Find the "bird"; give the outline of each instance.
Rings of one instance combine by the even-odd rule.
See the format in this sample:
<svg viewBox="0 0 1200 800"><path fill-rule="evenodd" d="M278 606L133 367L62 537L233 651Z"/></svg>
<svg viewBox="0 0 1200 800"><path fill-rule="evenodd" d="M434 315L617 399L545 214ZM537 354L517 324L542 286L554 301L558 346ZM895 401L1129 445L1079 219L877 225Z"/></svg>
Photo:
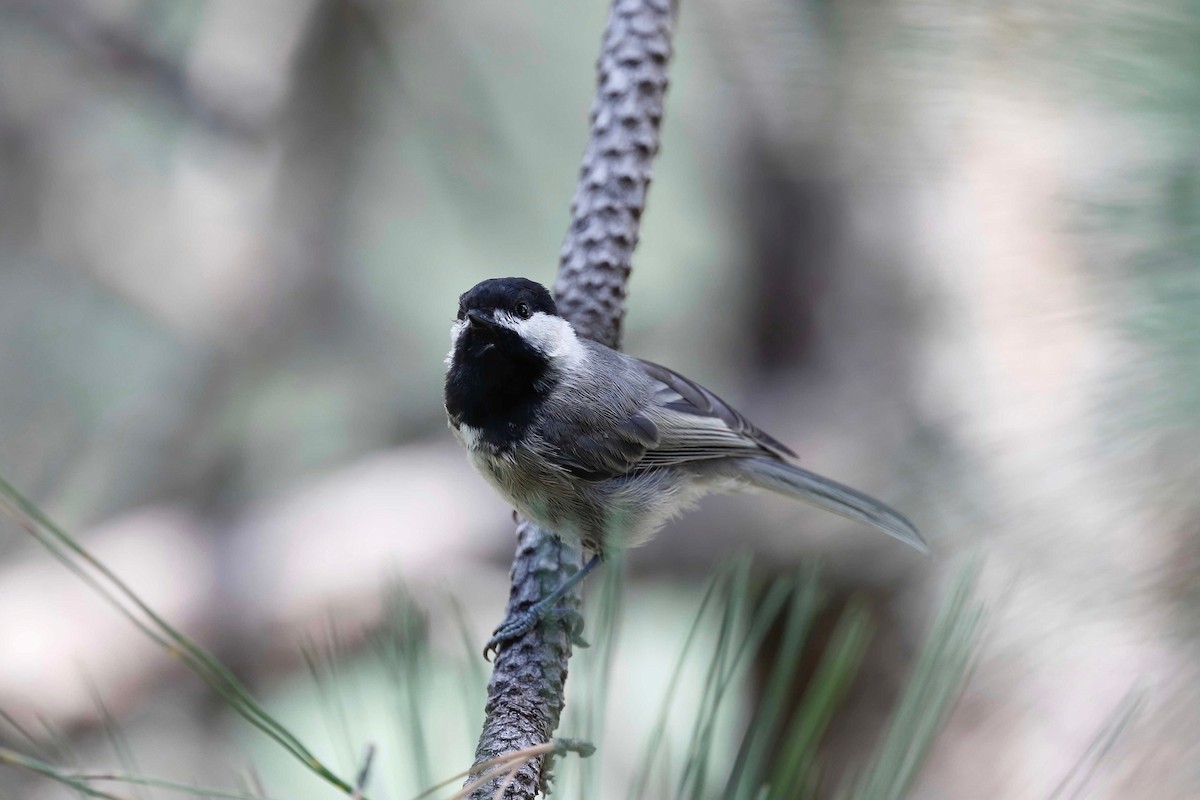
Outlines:
<svg viewBox="0 0 1200 800"><path fill-rule="evenodd" d="M519 513L563 539L582 546L593 555L579 571L525 613L503 623L485 648L485 656L524 634L609 554L646 543L664 524L710 492L768 490L872 526L926 554L929 549L918 530L906 517L877 499L796 465L797 454L704 386L667 367L623 353L577 334L544 286L522 276L486 279L461 295L446 362L444 401L448 424L476 470Z"/></svg>

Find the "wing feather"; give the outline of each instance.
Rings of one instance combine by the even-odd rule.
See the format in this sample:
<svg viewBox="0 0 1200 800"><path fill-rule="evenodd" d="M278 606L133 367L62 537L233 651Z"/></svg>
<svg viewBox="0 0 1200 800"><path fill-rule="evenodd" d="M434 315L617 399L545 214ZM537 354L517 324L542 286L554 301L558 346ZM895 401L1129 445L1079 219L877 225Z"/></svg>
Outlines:
<svg viewBox="0 0 1200 800"><path fill-rule="evenodd" d="M647 417L635 413L613 426L578 432L572 440L559 450L562 466L573 475L589 480L602 480L627 474L640 464L649 450L658 443L658 432L654 423Z"/></svg>
<svg viewBox="0 0 1200 800"><path fill-rule="evenodd" d="M610 376L611 381L604 386L572 385L571 393L581 393L599 402L577 402L561 408L549 437L561 466L573 475L589 480L603 480L654 468L725 457L769 454L781 458L796 457L790 449L749 422L742 414L705 387L665 367L594 346L591 355L606 360L605 369L594 374Z"/></svg>
<svg viewBox="0 0 1200 800"><path fill-rule="evenodd" d="M703 439L708 436L715 436L723 442L735 443L727 436L732 433L740 449L744 449L748 440L761 449L780 457L795 458L796 454L788 447L753 424L741 413L705 387L666 367L652 362L637 359L645 373L659 385L656 395L656 404L661 408L691 417L707 418L719 421L723 426L702 427L693 436Z"/></svg>

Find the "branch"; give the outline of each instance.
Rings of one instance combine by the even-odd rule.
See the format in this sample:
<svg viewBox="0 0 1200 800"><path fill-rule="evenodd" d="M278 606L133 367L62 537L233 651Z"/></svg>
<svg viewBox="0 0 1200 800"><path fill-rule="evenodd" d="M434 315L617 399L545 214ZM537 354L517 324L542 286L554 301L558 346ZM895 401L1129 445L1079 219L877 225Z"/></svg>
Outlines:
<svg viewBox="0 0 1200 800"><path fill-rule="evenodd" d="M619 348L628 281L654 158L658 153L675 12L673 0L613 0L597 66L597 91L591 113L591 129L572 206L572 220L563 243L554 291L560 311L582 336ZM485 724L476 750L476 765L510 752L550 741L559 723L574 633L571 619L577 619L581 598L578 590L562 602L573 613L559 623L542 624L498 653L488 689ZM522 519L517 526L518 546L511 572L512 587L506 614L526 610L582 566L582 552ZM503 798L532 798L549 784L549 769L543 756L523 764L503 789ZM474 790L471 798L492 798L501 787L499 776ZM477 768L467 783L479 777Z"/></svg>
<svg viewBox="0 0 1200 800"><path fill-rule="evenodd" d="M632 256L639 239L639 225L651 176L652 162L658 151L674 16L673 4L665 0L614 0L597 66L598 84L591 116L591 133L582 161L580 177L572 204L572 221L563 243L555 292L561 310L580 334L615 348L620 346L625 297Z"/></svg>

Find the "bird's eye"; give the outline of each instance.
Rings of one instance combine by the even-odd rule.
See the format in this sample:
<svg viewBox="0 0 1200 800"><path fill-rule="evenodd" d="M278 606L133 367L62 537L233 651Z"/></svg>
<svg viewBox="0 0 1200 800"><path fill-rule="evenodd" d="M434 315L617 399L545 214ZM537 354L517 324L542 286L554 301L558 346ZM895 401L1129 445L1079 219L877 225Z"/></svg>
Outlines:
<svg viewBox="0 0 1200 800"><path fill-rule="evenodd" d="M526 302L521 302L516 305L516 313L523 319L529 319L532 313L530 306Z"/></svg>
<svg viewBox="0 0 1200 800"><path fill-rule="evenodd" d="M465 317L466 312L464 306L461 303L458 310L456 319L462 321Z"/></svg>

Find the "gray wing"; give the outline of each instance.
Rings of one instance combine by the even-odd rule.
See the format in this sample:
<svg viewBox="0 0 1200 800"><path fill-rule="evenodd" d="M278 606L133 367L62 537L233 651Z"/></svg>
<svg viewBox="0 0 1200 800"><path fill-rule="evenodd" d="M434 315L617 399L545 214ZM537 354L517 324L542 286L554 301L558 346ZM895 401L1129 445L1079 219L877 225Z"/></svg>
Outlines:
<svg viewBox="0 0 1200 800"><path fill-rule="evenodd" d="M592 356L608 362L593 374L610 377L605 386L574 385L570 390L588 395L585 401L558 408L547 437L561 466L574 475L589 480L604 480L648 469L722 457L770 454L780 458L795 457L791 450L753 425L740 413L704 387L667 368L608 350L592 349Z"/></svg>
<svg viewBox="0 0 1200 800"><path fill-rule="evenodd" d="M662 448L664 455L679 450L694 450L699 458L711 458L731 455L731 449L741 453L766 451L780 458L795 458L796 454L785 445L756 427L742 414L705 387L668 368L645 360L635 359L642 369L656 384L652 417L674 435L663 436Z"/></svg>

